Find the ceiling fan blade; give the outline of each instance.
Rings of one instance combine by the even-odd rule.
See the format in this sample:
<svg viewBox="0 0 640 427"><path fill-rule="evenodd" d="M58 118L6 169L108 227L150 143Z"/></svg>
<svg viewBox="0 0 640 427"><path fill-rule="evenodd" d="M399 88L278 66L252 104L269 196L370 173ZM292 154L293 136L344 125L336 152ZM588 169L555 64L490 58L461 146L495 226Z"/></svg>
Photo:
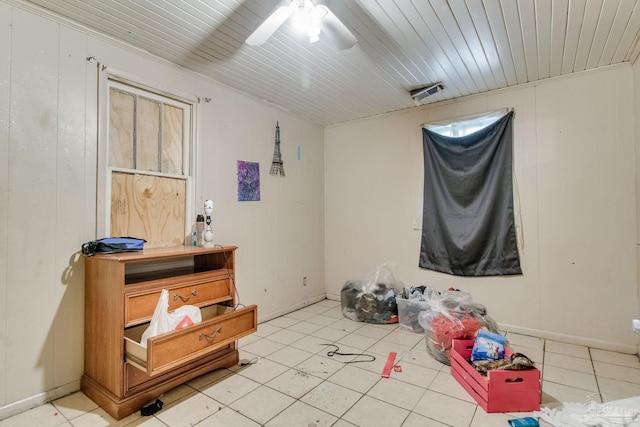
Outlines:
<svg viewBox="0 0 640 427"><path fill-rule="evenodd" d="M295 9L295 5L293 1L283 1L261 25L246 39L246 43L253 46L265 43L273 34L291 15Z"/></svg>
<svg viewBox="0 0 640 427"><path fill-rule="evenodd" d="M327 6L323 5L316 6L326 9L326 14L321 22L321 28L323 32L339 50L348 50L356 44L357 40L351 31L345 26Z"/></svg>

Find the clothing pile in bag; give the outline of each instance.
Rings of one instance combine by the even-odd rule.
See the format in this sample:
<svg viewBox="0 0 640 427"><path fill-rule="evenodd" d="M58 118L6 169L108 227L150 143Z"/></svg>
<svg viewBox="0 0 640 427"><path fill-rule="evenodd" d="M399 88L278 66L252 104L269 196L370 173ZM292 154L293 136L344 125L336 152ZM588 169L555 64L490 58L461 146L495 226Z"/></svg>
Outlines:
<svg viewBox="0 0 640 427"><path fill-rule="evenodd" d="M398 323L398 312L396 302L396 294L402 290L403 285L393 272L393 265L385 263L375 269L370 275L368 280L358 281L347 281L341 291L341 307L343 315L350 320L379 324Z"/></svg>
<svg viewBox="0 0 640 427"><path fill-rule="evenodd" d="M474 302L470 294L452 289L442 292L435 291L431 286L426 286L422 296L426 304L426 309L418 314L418 321L424 330L427 350L434 358L442 363L450 365L450 355L453 339L474 339L480 329L485 329L495 333L500 333L497 324L487 313L486 308L482 305Z"/></svg>

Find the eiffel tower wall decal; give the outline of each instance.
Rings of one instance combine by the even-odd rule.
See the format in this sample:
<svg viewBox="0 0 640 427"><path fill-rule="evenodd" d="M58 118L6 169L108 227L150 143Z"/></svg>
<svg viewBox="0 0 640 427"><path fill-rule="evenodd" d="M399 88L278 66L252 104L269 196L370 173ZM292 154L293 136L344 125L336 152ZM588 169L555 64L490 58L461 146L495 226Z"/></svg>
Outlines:
<svg viewBox="0 0 640 427"><path fill-rule="evenodd" d="M275 138L275 145L272 164L270 170L269 174L275 176L279 175L283 177L285 176L285 174L283 166L283 162L281 157L280 144L280 130L278 121L276 125Z"/></svg>

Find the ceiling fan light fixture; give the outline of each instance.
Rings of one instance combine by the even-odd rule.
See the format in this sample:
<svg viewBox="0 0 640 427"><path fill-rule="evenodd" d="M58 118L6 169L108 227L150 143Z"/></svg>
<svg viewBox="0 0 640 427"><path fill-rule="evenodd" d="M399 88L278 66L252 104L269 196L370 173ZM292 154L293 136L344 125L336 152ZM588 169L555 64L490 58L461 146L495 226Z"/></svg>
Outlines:
<svg viewBox="0 0 640 427"><path fill-rule="evenodd" d="M292 24L294 28L297 32L303 33L307 32L311 25L311 18L309 14L306 9L302 5L294 11L292 18Z"/></svg>
<svg viewBox="0 0 640 427"><path fill-rule="evenodd" d="M311 43L318 41L321 32L340 50L350 49L357 41L355 37L351 32L331 11L328 7L322 4L316 5L310 0L283 0L276 9L246 40L247 44L254 46L264 44L287 19L291 18L294 29L307 35Z"/></svg>

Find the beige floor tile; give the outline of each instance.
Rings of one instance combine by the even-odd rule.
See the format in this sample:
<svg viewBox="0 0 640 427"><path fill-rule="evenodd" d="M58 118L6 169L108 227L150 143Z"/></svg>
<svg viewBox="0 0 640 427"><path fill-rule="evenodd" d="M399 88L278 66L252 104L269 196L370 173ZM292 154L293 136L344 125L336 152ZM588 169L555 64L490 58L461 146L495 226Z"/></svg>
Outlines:
<svg viewBox="0 0 640 427"><path fill-rule="evenodd" d="M298 399L321 383L323 379L316 376L310 375L303 371L296 369L290 369L266 383L266 385L278 391L294 398Z"/></svg>
<svg viewBox="0 0 640 427"><path fill-rule="evenodd" d="M402 427L448 427L448 425L439 422L430 418L425 417L412 412L409 415L402 425Z"/></svg>
<svg viewBox="0 0 640 427"><path fill-rule="evenodd" d="M516 333L508 332L506 336L510 347L519 351L526 353L526 349L541 350L544 348L544 340L540 338Z"/></svg>
<svg viewBox="0 0 640 427"><path fill-rule="evenodd" d="M328 381L356 391L361 393L365 393L373 387L377 382L381 380L381 376L362 368L356 367L360 364L350 364L345 366L328 378Z"/></svg>
<svg viewBox="0 0 640 427"><path fill-rule="evenodd" d="M309 311L298 310L293 312L292 312L285 315L285 317L289 317L295 319L304 321L316 315L317 314Z"/></svg>
<svg viewBox="0 0 640 427"><path fill-rule="evenodd" d="M599 377L604 377L633 383L640 384L640 370L632 367L625 366L596 361L594 361L595 374Z"/></svg>
<svg viewBox="0 0 640 427"><path fill-rule="evenodd" d="M303 338L291 344L291 347L297 348L302 350L316 354L322 352L326 352L326 347L322 345L329 342L325 339L312 335L308 335Z"/></svg>
<svg viewBox="0 0 640 427"><path fill-rule="evenodd" d="M13 427L36 426L49 427L56 426L63 424L67 421L60 411L53 404L45 404L14 416L0 421L0 427Z"/></svg>
<svg viewBox="0 0 640 427"><path fill-rule="evenodd" d="M357 363L357 367L363 369L370 371L379 376L381 376L383 370L388 358L388 354L380 354L371 350L372 349L367 349L366 353L371 356L375 357L375 360L370 359L367 361Z"/></svg>
<svg viewBox="0 0 640 427"><path fill-rule="evenodd" d="M403 356L403 360L424 367L432 369L438 371L450 371L450 366L442 363L431 356L426 349L426 345L422 345L422 343L420 343Z"/></svg>
<svg viewBox="0 0 640 427"><path fill-rule="evenodd" d="M376 325L368 324L363 324L363 326L355 331L354 333L377 339L380 339L392 332L392 330L386 328L382 328Z"/></svg>
<svg viewBox="0 0 640 427"><path fill-rule="evenodd" d="M324 307L331 308L340 307L341 302L337 300L325 299L313 304L320 307Z"/></svg>
<svg viewBox="0 0 640 427"><path fill-rule="evenodd" d="M344 316L342 312L342 310L339 305L338 307L331 308L331 309L323 313L322 314L326 316L333 317L337 319L344 319Z"/></svg>
<svg viewBox="0 0 640 427"><path fill-rule="evenodd" d="M434 392L476 404L473 398L457 381L448 371L440 371L429 386L428 389Z"/></svg>
<svg viewBox="0 0 640 427"><path fill-rule="evenodd" d="M544 365L554 366L555 367L565 369L572 370L589 374L593 374L594 370L593 365L590 359L584 359L557 353L547 352L544 356Z"/></svg>
<svg viewBox="0 0 640 427"><path fill-rule="evenodd" d="M363 361L373 360L374 356L363 350L340 343L333 344L323 344L324 350L316 354L341 363L350 363L356 360ZM355 363L361 363L360 361Z"/></svg>
<svg viewBox="0 0 640 427"><path fill-rule="evenodd" d="M176 401L188 395L193 393L194 389L192 387L182 384L184 385L179 385L168 391L162 394L159 398L163 403L164 405L168 405L175 401ZM152 402L155 402L155 399L152 399Z"/></svg>
<svg viewBox="0 0 640 427"><path fill-rule="evenodd" d="M336 417L302 402L298 401L287 408L266 424L266 427L286 427L301 426L305 427L311 425L318 427L324 427L335 426Z"/></svg>
<svg viewBox="0 0 640 427"><path fill-rule="evenodd" d="M85 413L73 419L72 424L75 427L92 427L115 426L124 426L126 421L124 420L116 421L101 408L99 408L89 412ZM33 424L34 426L39 424Z"/></svg>
<svg viewBox="0 0 640 427"><path fill-rule="evenodd" d="M329 327L336 329L342 330L343 331L352 332L356 331L364 326L364 324L359 322L355 322L344 318L342 318L330 324Z"/></svg>
<svg viewBox="0 0 640 427"><path fill-rule="evenodd" d="M425 339L424 335L403 331L398 329L383 337L381 340L406 347L413 348L416 344L420 343Z"/></svg>
<svg viewBox="0 0 640 427"><path fill-rule="evenodd" d="M225 377L206 387L201 390L204 394L225 405L228 405L259 387L261 383L259 383L239 374L234 374Z"/></svg>
<svg viewBox="0 0 640 427"><path fill-rule="evenodd" d="M343 419L339 419L332 427L358 427L353 424L348 422Z"/></svg>
<svg viewBox="0 0 640 427"><path fill-rule="evenodd" d="M252 364L257 362L262 357L255 354L247 351L243 349L239 349L239 361L247 361ZM226 369L234 373L239 370L244 369L244 366L239 363Z"/></svg>
<svg viewBox="0 0 640 427"><path fill-rule="evenodd" d="M590 351L592 359L595 361L619 365L626 366L631 368L640 369L640 360L636 354L617 353L617 352L591 348Z"/></svg>
<svg viewBox="0 0 640 427"><path fill-rule="evenodd" d="M304 321L299 321L299 322L292 325L287 328L287 329L291 330L305 334L309 334L314 332L318 330L319 329L323 328L323 326L311 323Z"/></svg>
<svg viewBox="0 0 640 427"><path fill-rule="evenodd" d="M194 425L223 408L223 405L203 393L196 392L168 405L165 405L162 410L155 414L156 417L168 426L183 426Z"/></svg>
<svg viewBox="0 0 640 427"><path fill-rule="evenodd" d="M273 326L281 328L287 328L291 326L300 322L299 320L284 316L280 316L265 323L265 325Z"/></svg>
<svg viewBox="0 0 640 427"><path fill-rule="evenodd" d="M407 362L403 360L397 363L401 368L401 372L393 371L392 377L398 380L424 388L429 388L439 371Z"/></svg>
<svg viewBox="0 0 640 427"><path fill-rule="evenodd" d="M242 347L242 349L251 353L259 356L264 357L284 347L286 344L279 343L266 338L262 339L249 344Z"/></svg>
<svg viewBox="0 0 640 427"><path fill-rule="evenodd" d="M81 392L77 392L51 402L67 420L71 420L79 416L98 408L98 405Z"/></svg>
<svg viewBox="0 0 640 427"><path fill-rule="evenodd" d="M218 369L203 375L187 382L187 385L195 389L200 390L208 386L209 386L227 376L233 374L233 371L226 369Z"/></svg>
<svg viewBox="0 0 640 427"><path fill-rule="evenodd" d="M564 355L577 357L585 359L590 359L589 351L587 347L572 344L556 341L550 340L546 340L545 345L545 351L556 353L564 354Z"/></svg>
<svg viewBox="0 0 640 427"><path fill-rule="evenodd" d="M551 382L561 384L580 389L587 390L593 392L598 392L598 386L596 382L595 375L574 371L553 366L549 366L545 365L543 371L543 380L546 382Z"/></svg>
<svg viewBox="0 0 640 427"><path fill-rule="evenodd" d="M364 396L341 418L359 427L400 427L410 412L380 400L372 398L368 396Z"/></svg>
<svg viewBox="0 0 640 427"><path fill-rule="evenodd" d="M318 314L306 320L310 323L318 324L319 325L324 326L328 326L340 320L333 317L327 316L321 315L323 314Z"/></svg>
<svg viewBox="0 0 640 427"><path fill-rule="evenodd" d="M379 381L368 391L367 395L408 410L412 410L413 408L421 398L425 392L427 388L412 385L394 378L384 378Z"/></svg>
<svg viewBox="0 0 640 427"><path fill-rule="evenodd" d="M616 400L628 398L640 395L640 385L635 383L628 382L601 377L597 377L601 395L604 400Z"/></svg>
<svg viewBox="0 0 640 427"><path fill-rule="evenodd" d="M253 420L261 425L265 424L296 401L291 397L265 386L261 386L247 395L231 404L230 408Z"/></svg>
<svg viewBox="0 0 640 427"><path fill-rule="evenodd" d="M301 401L321 410L329 413L339 418L362 397L361 393L354 391L331 382L325 381L299 399Z"/></svg>
<svg viewBox="0 0 640 427"><path fill-rule="evenodd" d="M231 427L229 426L238 427L260 427L260 425L235 411L227 407L211 415L196 425L199 427Z"/></svg>
<svg viewBox="0 0 640 427"><path fill-rule="evenodd" d="M323 340L324 343L331 343L335 342L348 335L349 332L341 330L328 327L323 327L311 333L312 335L319 338Z"/></svg>
<svg viewBox="0 0 640 427"><path fill-rule="evenodd" d="M263 384L276 377L289 369L287 366L274 362L266 358L260 358L257 362L243 367L236 371L237 373L254 381Z"/></svg>
<svg viewBox="0 0 640 427"><path fill-rule="evenodd" d="M389 353L394 352L397 354L407 354L412 350L411 346L404 346L393 342L381 340L367 349L370 351L379 354L386 355L385 358L388 357Z"/></svg>
<svg viewBox="0 0 640 427"><path fill-rule="evenodd" d="M259 323L258 326L257 331L253 334L255 335L263 338L268 336L269 335L282 329L282 328L266 323Z"/></svg>
<svg viewBox="0 0 640 427"><path fill-rule="evenodd" d="M292 330L287 329L283 329L274 333L268 336L268 340L283 344L288 345L304 337L306 335Z"/></svg>
<svg viewBox="0 0 640 427"><path fill-rule="evenodd" d="M595 396L593 391L581 389L553 382L543 381L542 386L542 393L541 406L553 407L556 404L565 402L572 403L579 403L583 402L591 396Z"/></svg>
<svg viewBox="0 0 640 427"><path fill-rule="evenodd" d="M238 340L238 347L242 347L251 343L257 341L261 339L261 337L255 334L251 334Z"/></svg>
<svg viewBox="0 0 640 427"><path fill-rule="evenodd" d="M125 427L166 427L167 425L154 416L148 417L139 417L132 421L133 422L128 422L127 419L120 420L126 422L121 424L115 424Z"/></svg>
<svg viewBox="0 0 640 427"><path fill-rule="evenodd" d="M327 307L323 305L317 304L313 304L308 306L307 306L300 309L299 311L304 311L312 313L317 314L323 313L329 310L332 307Z"/></svg>
<svg viewBox="0 0 640 427"><path fill-rule="evenodd" d="M281 364L290 367L296 366L303 361L313 356L313 354L303 350L290 346L286 346L272 353L268 356L266 358L270 360Z"/></svg>
<svg viewBox="0 0 640 427"><path fill-rule="evenodd" d="M509 426L508 421L515 418L520 418L523 416L514 416L509 414L501 413L488 413L484 411L481 407L478 407L473 417L470 427L486 427L505 426Z"/></svg>
<svg viewBox="0 0 640 427"><path fill-rule="evenodd" d="M297 369L314 376L325 379L332 375L344 366L344 364L319 355L315 355L296 366Z"/></svg>
<svg viewBox="0 0 640 427"><path fill-rule="evenodd" d="M429 390L428 389L412 411L414 412L452 426L469 426L473 418L477 405L472 403Z"/></svg>
<svg viewBox="0 0 640 427"><path fill-rule="evenodd" d="M377 339L357 334L358 333L351 333L338 340L338 345L342 344L359 349L363 351L367 349L378 342Z"/></svg>

